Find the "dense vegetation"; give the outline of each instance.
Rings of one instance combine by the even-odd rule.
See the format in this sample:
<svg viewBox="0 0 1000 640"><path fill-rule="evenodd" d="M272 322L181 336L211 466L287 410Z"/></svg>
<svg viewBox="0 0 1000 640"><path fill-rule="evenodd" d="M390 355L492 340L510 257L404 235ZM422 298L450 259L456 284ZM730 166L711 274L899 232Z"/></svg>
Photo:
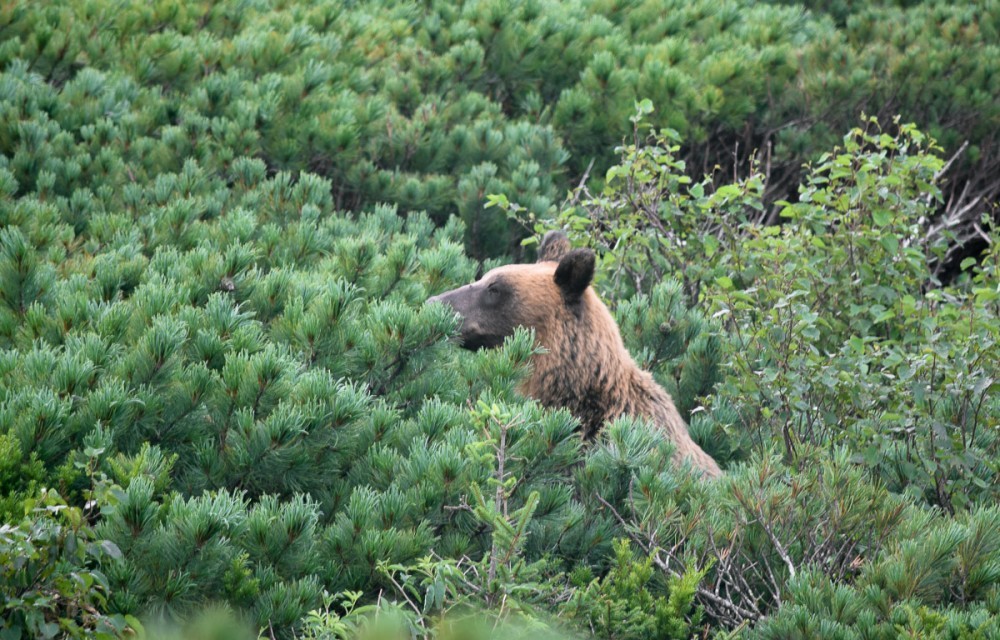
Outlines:
<svg viewBox="0 0 1000 640"><path fill-rule="evenodd" d="M122 2L6 3L0 16L0 637L112 637L179 623L186 638L246 633L273 637L346 638L365 633L475 637L505 620L510 634L684 639L702 633L755 638L996 637L1000 632L1000 248L994 218L999 190L1000 5L953 6L939 1L852 3L646 2ZM584 446L568 413L544 410L515 392L535 347L531 333L521 331L496 352L464 353L450 343L456 319L426 297L470 280L486 266L531 255L520 243L556 226L600 253L598 289L614 310L629 350L673 394L695 437L728 471L723 481L703 484L670 464L670 446L638 420L616 420L594 444Z"/></svg>
<svg viewBox="0 0 1000 640"><path fill-rule="evenodd" d="M150 181L161 171L178 171L187 159L197 159L205 172L221 171L239 156L260 157L271 171L309 171L331 179L336 209L361 210L379 202L395 202L403 211L424 210L439 224L455 213L466 222L466 247L477 259L516 251L517 230L481 212L485 193L511 193L534 212L543 213L594 165L598 176L611 164L636 99L651 99L659 108L651 122L678 130L684 141L683 157L698 175L720 168L744 170L752 153L767 156L766 202L794 195L802 164L834 145L864 109L886 120L899 113L939 140L949 155L970 143L954 164L939 211L966 240L979 238L971 225L1000 191L997 130L1000 123L1000 7L994 2L967 4L938 1L861 3L857 8L818 2L814 14L793 3L555 0L404 3L386 2L113 2L103 0L69 3L45 1L7 4L0 11L0 66L13 77L28 74L49 88L19 99L13 85L5 88L5 127L26 126L26 131L4 130L1 140L23 190L34 189L41 169L52 174L57 193L70 196L75 190ZM46 120L34 120L33 108L47 113Z"/></svg>

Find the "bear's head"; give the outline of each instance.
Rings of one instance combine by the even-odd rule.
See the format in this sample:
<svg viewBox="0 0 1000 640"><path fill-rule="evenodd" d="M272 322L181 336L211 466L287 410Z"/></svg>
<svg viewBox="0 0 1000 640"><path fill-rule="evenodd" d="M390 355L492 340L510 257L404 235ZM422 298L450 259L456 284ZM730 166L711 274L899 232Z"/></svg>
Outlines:
<svg viewBox="0 0 1000 640"><path fill-rule="evenodd" d="M568 241L562 232L549 232L539 247L539 263L508 265L491 270L476 282L430 298L427 302L439 302L451 306L463 320L460 334L462 347L473 350L498 347L518 327L533 328L540 343L547 344L547 335L555 328L563 325L568 318L579 318L594 274L595 256L591 249L570 250Z"/></svg>

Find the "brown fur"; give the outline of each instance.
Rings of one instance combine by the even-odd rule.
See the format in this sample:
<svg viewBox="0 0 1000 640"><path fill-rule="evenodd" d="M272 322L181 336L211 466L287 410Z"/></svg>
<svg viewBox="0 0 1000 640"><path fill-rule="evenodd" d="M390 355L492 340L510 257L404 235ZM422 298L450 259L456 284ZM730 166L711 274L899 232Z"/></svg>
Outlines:
<svg viewBox="0 0 1000 640"><path fill-rule="evenodd" d="M663 430L676 447L675 462L687 461L707 477L718 477L722 473L716 462L693 441L669 394L647 372L640 370L625 348L617 325L609 311L589 285L593 272L593 253L576 250L559 255L560 262L546 260L536 264L510 265L491 270L480 281L430 299L451 305L463 318L462 334L463 346L477 348L497 346L517 326L534 327L537 341L548 351L534 357L531 377L523 384L523 392L548 407L566 408L581 421L584 438L594 438L606 421L625 415L645 418Z"/></svg>

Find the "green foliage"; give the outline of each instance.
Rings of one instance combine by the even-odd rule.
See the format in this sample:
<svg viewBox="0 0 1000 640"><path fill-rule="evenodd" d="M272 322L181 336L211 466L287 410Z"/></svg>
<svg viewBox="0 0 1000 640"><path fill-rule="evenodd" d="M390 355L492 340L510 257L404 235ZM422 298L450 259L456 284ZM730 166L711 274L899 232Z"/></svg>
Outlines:
<svg viewBox="0 0 1000 640"><path fill-rule="evenodd" d="M23 500L25 514L17 524L0 524L0 636L7 638L90 638L109 639L118 637L129 630L141 630L142 626L132 616L108 615L104 612L109 590L108 580L98 567L102 559L120 557L121 552L114 544L96 538L81 509L69 506L53 491L42 491L35 497Z"/></svg>
<svg viewBox="0 0 1000 640"><path fill-rule="evenodd" d="M989 636L996 616L997 382L1000 249L985 208L996 194L996 8L928 2L829 6L832 18L793 7L744 2L370 2L45 2L0 7L0 490L3 632L24 637L122 635L148 619L150 632L207 638L251 628L270 637L490 637L494 623L516 637L547 637L560 623L613 637L685 637L758 621L760 633L824 635L852 615L875 634ZM641 420L621 419L586 446L567 412L544 410L517 393L536 348L531 333L518 332L496 351L464 354L449 343L457 319L426 297L472 280L485 258L519 259L521 231L484 200L536 221L550 214L558 194L585 178L593 160L594 177L572 192L556 223L602 253L597 286L611 303L629 348L673 395L698 441L728 468L724 481L706 485L671 464L671 445ZM897 111L963 155L946 164L930 139L909 125L888 125ZM856 120L856 104L878 110L832 154L820 155ZM990 246L944 287L937 277L965 253ZM714 170L735 155L733 180ZM646 140L645 121L667 129ZM802 160L813 161L795 190Z"/></svg>
<svg viewBox="0 0 1000 640"><path fill-rule="evenodd" d="M43 216L20 216L18 207L36 197L8 198L0 211L56 272L49 298L32 301L23 317L2 334L0 426L12 457L4 492L15 504L36 482L56 485L71 501L87 501L91 474L102 472L122 487L119 494L101 497L97 535L121 547L122 556L102 563L109 584L106 611L166 621L194 615L206 602L225 602L249 623L287 637L305 613L320 606L324 592L397 593L383 566L409 567L431 554L466 567L494 557L497 576L484 570L480 605L545 609L562 589L559 573L572 563L601 563L609 550L615 527L576 499L570 479L582 453L576 423L566 412L546 412L516 393L535 348L532 335L521 331L495 352L462 354L447 343L456 321L443 307L422 305L427 296L472 279L476 267L461 252L462 225L455 222L437 229L422 213L402 217L386 206L353 217L335 211L329 183L309 174L267 173L262 161L240 157L222 174L191 162L147 185L129 188L130 209L93 215L85 229L73 230L71 203L58 199ZM494 405L512 420L507 442L507 514L498 520L491 498L477 504L470 487L496 492L496 468L482 457L494 447L496 424L464 407L469 398ZM185 227L168 222L184 201L206 214ZM501 526L509 514L518 514L509 531Z"/></svg>
<svg viewBox="0 0 1000 640"><path fill-rule="evenodd" d="M358 601L364 595L360 592L345 592L339 598L324 593L323 607L309 612L304 619L300 635L303 640L352 640L356 638L395 638L404 636L409 622L404 611L396 607L368 605L358 607Z"/></svg>
<svg viewBox="0 0 1000 640"><path fill-rule="evenodd" d="M207 172L227 172L247 158L259 158L270 173L310 171L331 181L327 195L339 209L363 210L379 202L395 202L405 210L425 210L440 225L455 211L467 222L469 246L480 256L496 256L516 245L504 220L481 213L482 193L504 189L520 193L543 211L558 192L560 168L568 157L551 125L504 112L502 97L491 92L492 77L478 69L490 44L479 39L469 19L480 12L443 5L429 13L410 5L345 5L325 1L271 7L258 2L147 3L102 1L83 5L46 2L6 7L0 15L3 113L0 142L11 184L20 195L36 191L42 198L31 206L42 210L59 198L73 202L72 228L80 232L96 213L117 212L134 205L132 189L152 183L194 161ZM219 208L205 207L194 194L173 201L159 200L162 211L145 219L157 225L159 240L195 241L200 220L218 215ZM23 304L44 291L46 272L34 273L30 254L19 255L19 275L32 286L15 302ZM0 243L8 257L18 241L4 236Z"/></svg>
<svg viewBox="0 0 1000 640"><path fill-rule="evenodd" d="M304 625L301 637L306 640L406 640L412 638L450 640L528 640L536 638L543 640L564 640L574 637L540 624L512 623L498 624L494 621L477 615L456 616L442 621L428 629L419 629L413 625L412 617L393 606L384 605L377 608L352 607L351 596L347 594L343 601L347 608L343 616L328 609L311 612Z"/></svg>
<svg viewBox="0 0 1000 640"><path fill-rule="evenodd" d="M261 636L236 617L232 611L222 607L209 607L181 623L167 623L163 622L148 624L138 636L143 640L252 640Z"/></svg>
<svg viewBox="0 0 1000 640"><path fill-rule="evenodd" d="M922 529L919 539L904 539L894 545L877 561L867 565L853 586L838 585L814 573L804 574L789 583L790 599L776 616L766 620L749 635L754 638L830 637L835 638L940 638L987 639L1000 633L997 595L1000 591L1000 559L994 533L1000 516L995 506L965 514L953 521L938 517L927 518L915 526Z"/></svg>
<svg viewBox="0 0 1000 640"><path fill-rule="evenodd" d="M659 383L670 393L682 416L687 419L696 407L696 400L711 393L722 377L721 344L718 329L696 309L687 307L681 286L677 281L665 280L653 286L648 295L641 294L622 301L615 307L615 315L627 348L640 368L653 372Z"/></svg>
<svg viewBox="0 0 1000 640"><path fill-rule="evenodd" d="M622 163L611 168L598 194L582 185L551 221L533 218L502 198L494 201L511 215L532 220L537 231L557 226L598 251L606 275L597 285L616 307L625 338L642 362L657 370L656 345L692 326L686 358L719 352L702 363L725 362L720 385L699 390L704 406L691 416L692 431L720 460L749 459L749 466L732 468L710 493L677 480L656 445L628 420L608 427L606 443L591 452L578 480L585 493L591 491L662 571L677 576L693 566L707 572L697 595L709 618L733 626L791 610L786 603L802 595L802 574L862 598L874 567L882 565L901 592L923 587L902 587L943 570L913 564L930 560L943 534L925 524L931 516L898 497L901 493L952 512L976 511L996 500L998 357L996 233L990 230L991 249L962 266L970 272L944 288L933 270L951 240L928 225L943 164L932 141L908 124L889 135L871 119L845 137L843 148L822 157L794 203L780 203L781 227L768 224L773 214L763 205L763 177L757 173L719 188L686 177L673 132L662 131L646 137L642 124L652 105L639 103L633 142L620 148ZM868 605L880 613L902 605L911 612L886 621L887 628L932 634L950 629L989 630L993 623L982 616L996 596L988 587L973 596L912 603L906 594ZM812 609L808 632L800 613L790 613L769 637L828 637L835 629ZM725 329L721 335L696 312L672 313L682 324L657 324L659 309L676 309L686 293ZM991 543L971 545L967 560L993 568ZM912 544L911 561L879 565L877 558L890 558ZM858 620L863 638L865 628L881 628L874 617ZM717 381L706 366L694 380ZM954 547L944 546L942 560L947 566ZM960 589L944 578L947 594Z"/></svg>
<svg viewBox="0 0 1000 640"><path fill-rule="evenodd" d="M23 501L37 492L39 483L45 476L45 468L35 455L30 455L26 461L22 455L20 442L12 433L0 434L0 485L4 492L0 499L0 519L4 522L18 521L23 514Z"/></svg>
<svg viewBox="0 0 1000 640"><path fill-rule="evenodd" d="M224 171L241 157L259 157L270 171L310 172L328 178L335 207L359 212L379 202L396 202L402 211L425 210L439 224L455 211L466 223L466 244L476 258L515 252L520 231L480 208L487 193L506 193L541 215L594 162L599 174L613 164L611 149L623 139L634 100L649 97L659 108L653 123L677 130L687 142L682 158L703 172L769 149L769 201L792 194L803 162L814 158L855 122L859 108L870 104L885 121L898 112L939 138L950 153L971 140L948 189L966 203L997 193L995 131L1000 111L997 84L997 9L994 3L959 5L938 0L829 5L838 23L789 3L641 1L541 0L404 3L307 1L274 5L255 1L62 3L46 0L7 6L0 12L1 148L16 191L49 196L33 206L43 210L55 197L73 200L73 229L81 231L95 211L121 211L127 188L179 170L191 158L208 171ZM182 199L168 206L176 233L206 214Z"/></svg>
<svg viewBox="0 0 1000 640"><path fill-rule="evenodd" d="M682 577L669 579L668 595L656 594L651 583L654 573L652 557L641 560L637 559L627 539L615 542L615 556L613 565L603 578L593 580L574 595L569 607L575 617L581 618L596 638L660 638L682 640L692 637L692 627L697 627L700 616L692 610L696 588L704 572L688 571Z"/></svg>
<svg viewBox="0 0 1000 640"><path fill-rule="evenodd" d="M637 545L653 558L654 565L668 575L682 577L693 571L705 572L705 578L697 587L698 600L712 620L734 626L761 618L785 599L788 579L811 567L837 581L850 580L865 557L873 557L901 532L902 523L918 514L902 499L871 483L864 471L851 463L847 452L841 451L831 458L813 450L799 471L788 467L773 456L764 456L728 471L724 479L708 484L694 481L670 465L670 447L659 442L640 424L621 419L609 427L608 439L588 455L578 481L584 495L604 506L607 513Z"/></svg>
<svg viewBox="0 0 1000 640"><path fill-rule="evenodd" d="M710 182L691 183L677 159L673 133L660 131L646 140L639 125L649 105L639 105L634 144L621 148L623 163L609 170L609 178L599 196L582 189L555 220L603 254L602 263L616 275L602 285L610 297L651 289L652 301L677 285L651 285L665 277L682 277L683 290L723 323L729 340L705 348L692 341L688 357L718 349L730 368L704 414L697 416L695 432L728 430L736 459L779 438L790 461L803 443L845 445L888 486L952 510L997 499L997 433L990 426L1000 420L996 391L999 369L995 249L984 255L978 270L946 288L936 281L932 267L946 251L948 238L927 228L943 163L933 142L911 125L898 125L895 134L885 133L871 118L844 138L843 148L821 157L794 203L779 203L783 226L768 226L760 175L712 190ZM633 302L620 304L627 320ZM645 327L643 341L656 333Z"/></svg>

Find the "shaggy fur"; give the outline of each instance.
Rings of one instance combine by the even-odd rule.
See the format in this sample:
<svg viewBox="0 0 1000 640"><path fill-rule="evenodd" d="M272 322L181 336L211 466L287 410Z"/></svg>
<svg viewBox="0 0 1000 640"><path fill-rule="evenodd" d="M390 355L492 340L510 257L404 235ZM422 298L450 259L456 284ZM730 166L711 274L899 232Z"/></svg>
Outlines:
<svg viewBox="0 0 1000 640"><path fill-rule="evenodd" d="M606 421L625 415L647 418L663 430L676 447L675 462L687 461L707 477L718 477L722 473L716 462L693 441L669 394L647 372L640 370L625 348L616 322L590 286L594 268L594 254L587 250L570 250L564 236L552 238L550 233L541 246L539 263L503 266L488 272L477 282L430 299L451 305L463 319L461 335L463 346L470 349L496 347L519 325L534 328L537 340L548 352L534 357L532 375L523 385L523 392L548 407L564 407L580 420L585 438L593 439Z"/></svg>

